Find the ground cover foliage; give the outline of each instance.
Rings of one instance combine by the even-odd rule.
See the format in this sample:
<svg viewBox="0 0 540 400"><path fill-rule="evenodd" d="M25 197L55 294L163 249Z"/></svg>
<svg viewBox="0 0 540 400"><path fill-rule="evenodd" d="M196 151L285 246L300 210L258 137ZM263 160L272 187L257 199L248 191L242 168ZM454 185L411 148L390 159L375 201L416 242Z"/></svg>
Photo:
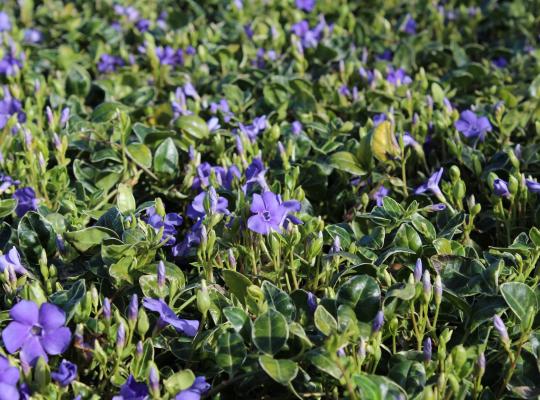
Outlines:
<svg viewBox="0 0 540 400"><path fill-rule="evenodd" d="M192 0L111 1L6 0L0 6L0 382L0 399L338 399L469 399L536 398L540 395L539 261L540 92L539 1L500 1Z"/></svg>

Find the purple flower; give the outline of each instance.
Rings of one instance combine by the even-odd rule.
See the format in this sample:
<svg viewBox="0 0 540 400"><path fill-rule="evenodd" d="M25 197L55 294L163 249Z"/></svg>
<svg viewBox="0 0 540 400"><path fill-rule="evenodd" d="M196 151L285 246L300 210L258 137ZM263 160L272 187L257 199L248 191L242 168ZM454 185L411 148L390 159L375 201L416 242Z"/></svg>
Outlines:
<svg viewBox="0 0 540 400"><path fill-rule="evenodd" d="M264 189L268 188L265 177L266 169L262 160L260 157L255 157L250 164L246 169L245 174L247 180L244 192L248 191L252 188L255 183L257 183Z"/></svg>
<svg viewBox="0 0 540 400"><path fill-rule="evenodd" d="M36 210L38 203L35 192L32 187L25 187L16 190L12 197L17 200L17 205L15 211L18 217L21 217L27 213L25 212Z"/></svg>
<svg viewBox="0 0 540 400"><path fill-rule="evenodd" d="M176 50L169 46L160 46L156 48L156 55L162 65L166 65L177 66L184 64L184 57L182 49L178 49Z"/></svg>
<svg viewBox="0 0 540 400"><path fill-rule="evenodd" d="M9 17L4 11L0 12L0 32L10 31L12 27Z"/></svg>
<svg viewBox="0 0 540 400"><path fill-rule="evenodd" d="M302 48L313 48L317 46L320 41L323 37L325 27L327 26L323 16L321 16L318 24L312 29L310 29L309 24L306 20L301 21L295 24L291 27L291 31L300 38Z"/></svg>
<svg viewBox="0 0 540 400"><path fill-rule="evenodd" d="M504 180L498 178L493 181L493 190L495 195L502 197L509 197L510 195L507 184Z"/></svg>
<svg viewBox="0 0 540 400"><path fill-rule="evenodd" d="M371 84L375 79L375 75L373 71L371 70L367 70L363 67L360 67L359 70L359 74L363 79L367 81L368 84Z"/></svg>
<svg viewBox="0 0 540 400"><path fill-rule="evenodd" d="M442 177L443 172L444 168L441 167L438 171L431 175L427 182L423 184L416 189L414 193L419 194L424 193L429 190L438 198L442 198L444 197L439 187L439 183Z"/></svg>
<svg viewBox="0 0 540 400"><path fill-rule="evenodd" d="M11 267L14 271L22 275L26 273L27 271L21 263L20 256L16 248L12 247L7 254L0 255L0 272L3 272L7 267Z"/></svg>
<svg viewBox="0 0 540 400"><path fill-rule="evenodd" d="M234 115L231 111L228 103L226 99L221 99L218 103L214 102L213 101L210 105L210 112L215 115L218 111L222 114L224 122L229 122Z"/></svg>
<svg viewBox="0 0 540 400"><path fill-rule="evenodd" d="M257 117L253 120L252 124L247 125L239 124L239 128L252 142L255 141L258 135L267 128L267 117L263 115L264 116Z"/></svg>
<svg viewBox="0 0 540 400"><path fill-rule="evenodd" d="M146 19L140 19L140 20L135 23L137 24L135 24L138 30L142 33L147 32L149 29L151 24L150 20Z"/></svg>
<svg viewBox="0 0 540 400"><path fill-rule="evenodd" d="M497 68L501 69L506 67L508 65L508 61L504 57L500 56L502 57L494 58L496 59L492 60L492 64Z"/></svg>
<svg viewBox="0 0 540 400"><path fill-rule="evenodd" d="M294 121L291 125L291 130L294 135L298 135L302 132L303 128L302 124L298 121Z"/></svg>
<svg viewBox="0 0 540 400"><path fill-rule="evenodd" d="M416 34L417 23L416 22L413 17L409 14L408 13L406 21L404 25L403 30L404 32L410 35L412 35Z"/></svg>
<svg viewBox="0 0 540 400"><path fill-rule="evenodd" d="M298 9L308 12L310 12L314 10L316 4L316 0L295 0L295 4Z"/></svg>
<svg viewBox="0 0 540 400"><path fill-rule="evenodd" d="M529 191L533 193L540 193L540 183L539 183L536 181L529 179L526 180L526 185Z"/></svg>
<svg viewBox="0 0 540 400"><path fill-rule="evenodd" d="M492 127L487 117L483 116L479 117L473 112L469 110L461 112L459 120L455 122L455 128L460 132L467 138L479 138L480 141L484 141L486 132L492 132Z"/></svg>
<svg viewBox="0 0 540 400"><path fill-rule="evenodd" d="M161 241L167 241L166 246L173 246L176 242L176 238L177 232L176 227L181 225L183 222L183 218L177 213L168 213L163 217L157 213L155 207L151 207L146 209L147 223L154 228L157 233L163 227L163 235Z"/></svg>
<svg viewBox="0 0 540 400"><path fill-rule="evenodd" d="M4 193L4 192L12 187L17 186L21 183L17 180L13 180L11 176L0 173L0 194ZM1 130L2 126L0 126Z"/></svg>
<svg viewBox="0 0 540 400"><path fill-rule="evenodd" d="M182 391L176 395L175 400L200 400L201 396L208 392L210 388L210 384L206 382L205 376L198 376L193 383L189 388Z"/></svg>
<svg viewBox="0 0 540 400"><path fill-rule="evenodd" d="M389 67L388 69L387 76L387 81L394 86L398 87L398 86L411 84L412 80L406 73L402 68L394 69L393 67Z"/></svg>
<svg viewBox="0 0 540 400"><path fill-rule="evenodd" d="M30 28L31 29L26 29L24 32L24 42L25 42L29 44L37 44L42 41L43 37L43 35L39 30Z"/></svg>
<svg viewBox="0 0 540 400"><path fill-rule="evenodd" d="M3 59L0 60L0 74L7 76L13 76L22 68L23 64L21 59L16 57L15 52L15 48L12 46L11 50L4 55Z"/></svg>
<svg viewBox="0 0 540 400"><path fill-rule="evenodd" d="M107 73L114 72L117 68L126 65L122 58L115 56L107 54L103 54L100 58L97 68L100 73Z"/></svg>
<svg viewBox="0 0 540 400"><path fill-rule="evenodd" d="M159 288L160 288L164 287L166 280L166 268L164 262L160 260L158 264L157 271L157 284Z"/></svg>
<svg viewBox="0 0 540 400"><path fill-rule="evenodd" d="M225 198L218 195L213 187L210 188L208 192L202 192L196 196L192 203L188 205L186 215L196 221L199 219L203 219L206 215L206 211L204 205L205 198L208 196L209 200L210 208L209 210L211 214L222 214L229 215L230 213L228 209L228 200Z"/></svg>
<svg viewBox="0 0 540 400"><path fill-rule="evenodd" d="M374 199L379 207L383 205L383 199L390 193L390 189L386 188L386 187L382 185L378 187L378 188L372 195L372 199Z"/></svg>
<svg viewBox="0 0 540 400"><path fill-rule="evenodd" d="M419 144L412 136L409 132L405 131L403 135L403 142L405 146L419 147Z"/></svg>
<svg viewBox="0 0 540 400"><path fill-rule="evenodd" d="M52 372L51 375L52 379L58 383L61 387L65 387L69 385L72 381L76 379L77 375L77 365L70 362L70 361L63 359L60 364L57 372Z"/></svg>
<svg viewBox="0 0 540 400"><path fill-rule="evenodd" d="M173 326L178 332L183 333L188 336L193 337L196 335L199 328L199 321L183 319L179 318L169 306L161 299L158 300L150 298L144 298L143 305L146 309L160 313L159 314L160 323L167 323Z"/></svg>
<svg viewBox="0 0 540 400"><path fill-rule="evenodd" d="M376 315L373 321L372 326L372 334L378 333L381 330L384 323L384 314L382 310L379 310Z"/></svg>
<svg viewBox="0 0 540 400"><path fill-rule="evenodd" d="M379 60L386 61L392 61L393 55L392 51L388 49L385 49L383 52L375 57Z"/></svg>
<svg viewBox="0 0 540 400"><path fill-rule="evenodd" d="M339 87L338 92L340 95L348 97L349 96L351 96L351 92L347 85L344 84Z"/></svg>
<svg viewBox="0 0 540 400"><path fill-rule="evenodd" d="M7 386L11 386L15 387L19 379L19 372L18 368L11 366L7 358L0 356L0 389L4 390ZM11 397L7 396L6 399Z"/></svg>
<svg viewBox="0 0 540 400"><path fill-rule="evenodd" d="M138 298L137 294L133 294L130 300L128 307L128 320L133 323L136 322L138 314Z"/></svg>
<svg viewBox="0 0 540 400"><path fill-rule="evenodd" d="M70 329L64 326L66 319L64 311L55 305L50 303L43 303L40 308L32 301L22 300L12 307L9 314L13 320L2 332L2 338L7 351L12 354L21 349L20 354L21 360L28 364L33 364L39 357L43 357L47 361L48 355L57 355L63 353L67 348L71 340L71 334Z"/></svg>
<svg viewBox="0 0 540 400"><path fill-rule="evenodd" d="M373 116L373 120L374 126L377 126L382 122L386 120L387 120L387 118L386 114L382 113L380 114L376 114L378 115Z"/></svg>
<svg viewBox="0 0 540 400"><path fill-rule="evenodd" d="M301 206L299 202L295 200L281 202L279 196L267 190L262 196L254 193L250 211L255 214L248 219L248 228L253 231L265 235L269 234L272 230L280 232L283 224L290 211L296 212L300 211Z"/></svg>
<svg viewBox="0 0 540 400"><path fill-rule="evenodd" d="M198 220L192 227L186 235L181 243L176 245L172 248L172 252L173 256L178 257L184 257L188 255L191 249L199 245L202 239L203 229L202 220Z"/></svg>
<svg viewBox="0 0 540 400"><path fill-rule="evenodd" d="M149 394L148 388L146 384L142 382L137 382L133 376L130 374L124 385L121 386L119 395L113 397L113 400L145 400L148 398Z"/></svg>

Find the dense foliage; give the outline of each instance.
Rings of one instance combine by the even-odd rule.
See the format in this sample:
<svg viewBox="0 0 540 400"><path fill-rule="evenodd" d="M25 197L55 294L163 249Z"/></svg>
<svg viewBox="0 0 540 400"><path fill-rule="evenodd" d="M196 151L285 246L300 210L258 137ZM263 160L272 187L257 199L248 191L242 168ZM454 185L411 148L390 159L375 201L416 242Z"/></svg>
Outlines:
<svg viewBox="0 0 540 400"><path fill-rule="evenodd" d="M475 1L217 0L72 0L4 0L0 6L0 344L0 399L273 399L468 399L535 398L540 395L539 259L540 255L540 97L539 0Z"/></svg>

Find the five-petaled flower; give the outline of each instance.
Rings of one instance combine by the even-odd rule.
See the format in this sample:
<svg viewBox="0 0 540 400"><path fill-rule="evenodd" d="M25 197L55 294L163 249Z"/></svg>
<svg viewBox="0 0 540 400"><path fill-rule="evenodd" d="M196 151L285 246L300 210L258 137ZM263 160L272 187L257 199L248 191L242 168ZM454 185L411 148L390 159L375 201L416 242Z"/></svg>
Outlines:
<svg viewBox="0 0 540 400"><path fill-rule="evenodd" d="M52 379L58 383L61 387L65 387L69 385L72 381L76 379L77 375L77 369L78 371L77 365L65 359L61 361L59 366L58 371L51 373Z"/></svg>
<svg viewBox="0 0 540 400"><path fill-rule="evenodd" d="M199 376L195 378L195 379L192 385L188 388L180 392L176 395L175 400L199 400L210 388L210 384L206 382L206 378L203 376Z"/></svg>
<svg viewBox="0 0 540 400"><path fill-rule="evenodd" d="M455 122L455 126L458 131L462 133L465 137L470 138L477 138L481 141L485 140L486 133L492 131L492 127L487 117L483 116L478 116L473 112L469 110L461 112L459 120Z"/></svg>
<svg viewBox="0 0 540 400"><path fill-rule="evenodd" d="M188 336L193 337L196 335L199 327L199 321L183 319L179 318L174 312L164 301L160 299L144 298L143 304L146 309L153 311L158 312L160 320L158 324L162 325L165 324L170 324L179 332L183 333Z"/></svg>
<svg viewBox="0 0 540 400"><path fill-rule="evenodd" d="M250 211L255 214L248 219L248 228L253 231L265 235L269 234L272 230L280 232L286 219L290 218L292 222L299 223L300 221L287 213L300 211L301 207L300 203L295 200L291 200L282 202L279 196L269 191L262 193L262 196L254 193Z"/></svg>
<svg viewBox="0 0 540 400"><path fill-rule="evenodd" d="M47 360L49 355L57 355L63 353L67 348L71 340L71 333L69 328L65 327L66 317L64 311L54 304L48 303L43 303L39 308L34 302L26 300L22 300L13 306L9 313L10 317L14 320L2 331L2 339L7 350L11 355L20 349L20 359L27 364L34 364L40 356Z"/></svg>
<svg viewBox="0 0 540 400"><path fill-rule="evenodd" d="M439 183L442 177L443 172L444 168L441 167L438 171L431 175L427 182L423 184L416 189L414 193L419 194L423 193L429 190L439 199L445 199L439 187Z"/></svg>

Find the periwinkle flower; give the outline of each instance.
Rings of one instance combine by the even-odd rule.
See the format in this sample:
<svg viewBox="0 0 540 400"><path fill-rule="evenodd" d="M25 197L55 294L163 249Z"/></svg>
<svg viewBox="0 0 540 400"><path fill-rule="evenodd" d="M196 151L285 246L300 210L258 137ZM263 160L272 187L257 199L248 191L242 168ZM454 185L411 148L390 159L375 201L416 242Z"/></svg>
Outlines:
<svg viewBox="0 0 540 400"><path fill-rule="evenodd" d="M477 363L478 367L481 371L485 371L486 365L486 360L484 352L480 352L479 356L478 354Z"/></svg>
<svg viewBox="0 0 540 400"><path fill-rule="evenodd" d="M377 126L384 121L388 119L387 118L386 114L382 113L373 116L373 122L374 126Z"/></svg>
<svg viewBox="0 0 540 400"><path fill-rule="evenodd" d="M341 251L342 249L341 244L341 240L339 235L336 235L333 241L332 245L330 249L330 254L337 253Z"/></svg>
<svg viewBox="0 0 540 400"><path fill-rule="evenodd" d="M154 311L159 313L160 323L166 323L172 325L178 332L183 333L187 336L194 337L199 329L199 321L183 319L179 318L169 306L161 299L144 298L143 303L144 307L149 310Z"/></svg>
<svg viewBox="0 0 540 400"><path fill-rule="evenodd" d="M160 260L158 264L157 271L157 284L159 288L160 288L164 287L166 279L166 268L164 262Z"/></svg>
<svg viewBox="0 0 540 400"><path fill-rule="evenodd" d="M133 323L136 322L138 314L138 299L137 294L133 294L130 300L128 308L128 320Z"/></svg>
<svg viewBox="0 0 540 400"><path fill-rule="evenodd" d="M501 69L505 68L508 64L508 60L505 58L501 56L499 57L498 57L493 60L492 59L492 64L497 68Z"/></svg>
<svg viewBox="0 0 540 400"><path fill-rule="evenodd" d="M7 13L3 11L1 11L0 14L0 32L3 32L10 31L12 27L9 17Z"/></svg>
<svg viewBox="0 0 540 400"><path fill-rule="evenodd" d="M121 350L124 348L126 339L126 330L124 324L120 322L117 329L116 336L116 345L117 349Z"/></svg>
<svg viewBox="0 0 540 400"><path fill-rule="evenodd" d="M59 366L58 371L51 373L51 378L58 383L61 387L65 387L69 385L72 381L76 379L77 375L77 369L78 371L77 365L65 359L61 361Z"/></svg>
<svg viewBox="0 0 540 400"><path fill-rule="evenodd" d="M147 223L153 227L156 232L163 228L163 235L161 241L167 241L166 244L167 246L171 246L176 243L177 227L183 223L183 218L177 213L168 213L163 217L158 214L155 207L150 207L146 209Z"/></svg>
<svg viewBox="0 0 540 400"><path fill-rule="evenodd" d="M439 184L443 173L445 168L441 168L430 176L427 182L423 184L416 189L414 193L419 194L429 191L435 195L438 199L443 199L444 197L439 187Z"/></svg>
<svg viewBox="0 0 540 400"><path fill-rule="evenodd" d="M255 157L250 164L246 169L245 173L246 179L246 185L244 189L244 193L248 191L252 188L255 183L257 183L264 189L268 188L266 181L265 176L267 169L266 169L262 160L260 157Z"/></svg>
<svg viewBox="0 0 540 400"><path fill-rule="evenodd" d="M20 182L21 181L17 180L13 180L11 176L0 173L0 194L4 193L4 192L13 187L19 186Z"/></svg>
<svg viewBox="0 0 540 400"><path fill-rule="evenodd" d="M382 310L379 310L376 315L373 321L372 326L372 334L376 334L377 333L381 330L384 323L384 314Z"/></svg>
<svg viewBox="0 0 540 400"><path fill-rule="evenodd" d="M294 135L298 135L302 132L303 128L302 123L299 121L294 121L291 125L291 130Z"/></svg>
<svg viewBox="0 0 540 400"><path fill-rule="evenodd" d="M4 98L0 102L0 129L4 128L12 115L17 115L17 121L21 123L26 122L26 115L23 110L21 101L13 97L12 96L7 86L4 86L3 92Z"/></svg>
<svg viewBox="0 0 540 400"><path fill-rule="evenodd" d="M21 263L20 256L16 248L13 247L5 254L0 255L0 272L2 272L9 267L13 269L13 271L22 275L26 273L27 271Z"/></svg>
<svg viewBox="0 0 540 400"><path fill-rule="evenodd" d="M417 23L416 22L413 17L409 14L408 13L406 21L404 25L403 30L404 32L410 35L412 35L416 34Z"/></svg>
<svg viewBox="0 0 540 400"><path fill-rule="evenodd" d="M510 191L509 193L507 182L501 179L497 178L493 181L493 190L494 194L500 197L510 197Z"/></svg>
<svg viewBox="0 0 540 400"><path fill-rule="evenodd" d="M540 183L536 181L531 179L527 179L525 182L527 187L530 192L535 193L540 193Z"/></svg>
<svg viewBox="0 0 540 400"><path fill-rule="evenodd" d="M10 364L8 359L0 355L0 388L2 391L6 389L7 386L15 387L19 379L19 369L16 367L14 367ZM7 399L11 397L3 397Z"/></svg>
<svg viewBox="0 0 540 400"><path fill-rule="evenodd" d="M314 10L316 4L316 0L295 0L295 4L298 9L308 12L310 12Z"/></svg>
<svg viewBox="0 0 540 400"><path fill-rule="evenodd" d="M383 199L390 193L390 189L386 188L383 184L377 188L377 189L372 195L372 199L376 201L377 206L381 207L383 204Z"/></svg>
<svg viewBox="0 0 540 400"><path fill-rule="evenodd" d="M423 274L422 279L423 292L426 297L427 297L431 296L432 292L432 287L431 278L428 270L425 270Z"/></svg>
<svg viewBox="0 0 540 400"><path fill-rule="evenodd" d="M309 48L315 48L322 39L323 37L325 27L327 26L323 16L320 17L319 23L315 27L311 29L309 25L308 21L304 20L299 22L292 25L291 30L294 34L300 38L301 50Z"/></svg>
<svg viewBox="0 0 540 400"><path fill-rule="evenodd" d="M143 33L147 32L150 28L151 23L150 20L146 19L139 19L141 20L137 21L135 25L138 30L142 33Z"/></svg>
<svg viewBox="0 0 540 400"><path fill-rule="evenodd" d="M307 292L307 304L309 311L313 314L315 311L318 305L317 298L312 292Z"/></svg>
<svg viewBox="0 0 540 400"><path fill-rule="evenodd" d="M406 73L402 68L394 69L393 67L389 67L388 69L387 76L387 81L394 86L398 87L399 86L411 84L412 80Z"/></svg>
<svg viewBox="0 0 540 400"><path fill-rule="evenodd" d="M102 310L103 316L105 320L110 321L111 317L111 304L109 298L105 297L103 301L103 305Z"/></svg>
<svg viewBox="0 0 540 400"><path fill-rule="evenodd" d="M431 338L428 337L424 340L423 345L423 359L425 363L429 363L431 361L432 355L432 343Z"/></svg>
<svg viewBox="0 0 540 400"><path fill-rule="evenodd" d="M150 389L153 393L153 394L158 396L159 395L160 387L159 376L158 372L155 367L151 366L149 374L149 379Z"/></svg>
<svg viewBox="0 0 540 400"><path fill-rule="evenodd" d="M264 114L263 116L257 117L253 120L252 124L245 125L240 123L239 126L240 131L246 135L252 142L256 140L257 136L267 128L267 118Z"/></svg>
<svg viewBox="0 0 540 400"><path fill-rule="evenodd" d="M248 219L248 228L253 231L260 234L266 235L273 231L281 232L283 224L290 211L296 212L300 210L301 207L299 202L295 200L281 202L279 196L267 190L262 196L254 193L250 211L255 214Z"/></svg>
<svg viewBox="0 0 540 400"><path fill-rule="evenodd" d="M386 61L392 61L393 56L393 52L391 50L387 49L386 48L383 52L379 54L375 57L379 60Z"/></svg>
<svg viewBox="0 0 540 400"><path fill-rule="evenodd" d="M431 212L439 212L445 210L447 206L443 203L435 203L437 204L433 204L426 207L425 210Z"/></svg>
<svg viewBox="0 0 540 400"><path fill-rule="evenodd" d="M63 353L67 348L71 340L71 332L65 325L66 317L64 311L54 304L48 303L43 303L39 308L34 302L26 300L22 300L11 308L9 314L13 321L2 331L2 338L7 351L12 354L21 349L20 354L21 360L30 365L34 364L40 356L47 360L49 355L57 355Z"/></svg>
<svg viewBox="0 0 540 400"><path fill-rule="evenodd" d="M161 65L180 66L184 64L184 55L182 49L176 49L176 50L169 46L157 46L155 52L156 50L156 55Z"/></svg>
<svg viewBox="0 0 540 400"><path fill-rule="evenodd" d="M206 382L206 378L203 376L198 376L193 383L189 388L181 391L175 396L175 400L200 400L201 397L208 392L210 388L210 384Z"/></svg>
<svg viewBox="0 0 540 400"><path fill-rule="evenodd" d="M188 255L191 249L197 246L201 243L203 233L203 229L202 220L198 220L191 228L188 232L184 238L182 242L176 245L172 249L172 255L175 257L184 257Z"/></svg>
<svg viewBox="0 0 540 400"><path fill-rule="evenodd" d="M486 133L492 131L492 127L487 117L483 116L478 116L473 112L469 110L461 112L459 120L455 122L455 128L467 138L477 138L481 141L485 140Z"/></svg>
<svg viewBox="0 0 540 400"><path fill-rule="evenodd" d="M31 29L26 29L24 32L24 42L30 44L37 44L41 42L43 38L43 35L39 30L30 28Z"/></svg>
<svg viewBox="0 0 540 400"><path fill-rule="evenodd" d="M28 211L32 211L37 209L38 201L34 189L30 187L25 187L16 190L12 197L17 200L17 205L15 211L18 217L24 216Z"/></svg>
<svg viewBox="0 0 540 400"><path fill-rule="evenodd" d="M114 72L117 68L126 65L123 59L119 57L108 54L102 54L97 66L99 73L107 73Z"/></svg>
<svg viewBox="0 0 540 400"><path fill-rule="evenodd" d="M228 209L228 200L225 198L218 195L213 187L210 187L209 192L202 192L194 198L193 202L189 205L188 205L186 213L188 217L192 218L194 220L203 219L206 215L206 211L204 206L204 202L207 197L209 198L210 208L209 210L211 214L222 214L229 215L230 213Z"/></svg>
<svg viewBox="0 0 540 400"><path fill-rule="evenodd" d="M212 117L207 121L207 125L210 132L213 132L221 128L221 127L219 123L219 119L216 117Z"/></svg>
<svg viewBox="0 0 540 400"><path fill-rule="evenodd" d="M23 66L23 59L16 56L16 49L12 44L10 51L6 52L4 56L0 61L0 74L7 76L12 76L16 74Z"/></svg>
<svg viewBox="0 0 540 400"><path fill-rule="evenodd" d="M148 388L146 384L142 382L137 382L133 376L130 374L124 385L121 386L119 394L113 397L113 400L144 400L148 399L149 393Z"/></svg>

